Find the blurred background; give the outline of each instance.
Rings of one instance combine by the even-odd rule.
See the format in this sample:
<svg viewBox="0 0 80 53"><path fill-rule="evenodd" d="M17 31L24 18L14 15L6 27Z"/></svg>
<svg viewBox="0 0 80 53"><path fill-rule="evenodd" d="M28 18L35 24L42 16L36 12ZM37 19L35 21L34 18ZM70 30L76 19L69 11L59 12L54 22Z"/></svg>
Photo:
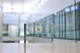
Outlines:
<svg viewBox="0 0 80 53"><path fill-rule="evenodd" d="M24 29L26 29L26 42L29 43L46 43L44 42L51 43L52 41L50 40L53 40L53 44L54 43L80 43L80 13L79 15L80 11L80 0L0 0L0 42L3 43L24 43L24 31L25 33ZM24 28L24 24L26 23L26 28Z"/></svg>

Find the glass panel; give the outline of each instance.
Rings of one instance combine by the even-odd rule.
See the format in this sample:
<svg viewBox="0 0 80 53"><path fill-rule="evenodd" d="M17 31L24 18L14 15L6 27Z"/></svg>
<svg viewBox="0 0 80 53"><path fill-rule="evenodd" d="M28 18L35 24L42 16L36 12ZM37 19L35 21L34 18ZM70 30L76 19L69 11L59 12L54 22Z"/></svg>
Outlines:
<svg viewBox="0 0 80 53"><path fill-rule="evenodd" d="M63 16L60 16L60 31L64 30L63 29Z"/></svg>
<svg viewBox="0 0 80 53"><path fill-rule="evenodd" d="M70 13L66 13L66 30L74 30L74 21L73 12L68 12Z"/></svg>
<svg viewBox="0 0 80 53"><path fill-rule="evenodd" d="M74 31L66 31L66 38L69 39L74 39L75 35L74 37Z"/></svg>
<svg viewBox="0 0 80 53"><path fill-rule="evenodd" d="M3 25L3 36L16 36L14 37L18 36L18 26L16 25Z"/></svg>
<svg viewBox="0 0 80 53"><path fill-rule="evenodd" d="M76 31L77 39L80 39L80 35L78 34L80 34L78 30Z"/></svg>
<svg viewBox="0 0 80 53"><path fill-rule="evenodd" d="M55 14L55 37L58 38L59 38L59 14L57 14L59 13Z"/></svg>
<svg viewBox="0 0 80 53"><path fill-rule="evenodd" d="M80 8L79 10L80 4L79 6L80 2L79 4L76 5L78 5L78 9L76 11L76 29L79 30L80 28L80 14L79 16L80 12Z"/></svg>
<svg viewBox="0 0 80 53"><path fill-rule="evenodd" d="M48 17L44 18L46 20L43 22L48 22Z"/></svg>
<svg viewBox="0 0 80 53"><path fill-rule="evenodd" d="M49 18L49 22L52 22L52 15L51 15L47 18Z"/></svg>
<svg viewBox="0 0 80 53"><path fill-rule="evenodd" d="M65 12L70 12L69 6L68 8L65 8Z"/></svg>
<svg viewBox="0 0 80 53"><path fill-rule="evenodd" d="M80 0L76 0L76 31L77 39L79 39L80 41Z"/></svg>
<svg viewBox="0 0 80 53"><path fill-rule="evenodd" d="M53 13L52 17L53 29L53 36L55 39L55 15Z"/></svg>
<svg viewBox="0 0 80 53"><path fill-rule="evenodd" d="M31 36L40 37L44 37L51 38L51 31L50 31L52 27L51 28L51 23L41 23L37 24L38 23L34 24L27 24L28 28L27 26L27 36Z"/></svg>
<svg viewBox="0 0 80 53"><path fill-rule="evenodd" d="M63 38L67 37L66 36L66 32L64 30L63 32Z"/></svg>
<svg viewBox="0 0 80 53"><path fill-rule="evenodd" d="M60 32L60 38L63 38L63 32Z"/></svg>
<svg viewBox="0 0 80 53"><path fill-rule="evenodd" d="M5 16L3 17L3 36L18 36L18 15L15 14L6 14L7 13L3 14ZM4 30L4 27L6 30ZM6 28L5 27L6 27Z"/></svg>
<svg viewBox="0 0 80 53"><path fill-rule="evenodd" d="M64 14L63 16L63 31L67 30L66 29L66 18Z"/></svg>

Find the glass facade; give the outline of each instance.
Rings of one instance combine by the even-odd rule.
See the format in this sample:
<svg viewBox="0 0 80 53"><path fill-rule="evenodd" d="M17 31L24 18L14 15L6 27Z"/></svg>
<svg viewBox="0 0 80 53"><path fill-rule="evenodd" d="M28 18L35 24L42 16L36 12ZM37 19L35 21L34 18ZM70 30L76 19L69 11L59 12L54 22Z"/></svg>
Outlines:
<svg viewBox="0 0 80 53"><path fill-rule="evenodd" d="M26 24L26 35L29 36L40 37L51 38L52 37L51 33L52 35L51 31L52 32L51 28L52 30L52 24L50 23L33 23L35 24L32 23L30 24Z"/></svg>
<svg viewBox="0 0 80 53"><path fill-rule="evenodd" d="M53 36L54 38L59 38L59 39L72 39L73 40L75 38L75 35L76 35L76 38L77 40L80 40L80 2L78 3L75 6L72 5L66 8L65 8L58 12L54 13L50 15L45 17L46 17L38 21L36 21L41 23L45 22L46 23L50 22L53 23ZM44 29L46 24L44 25L43 29ZM47 26L50 26L50 25L47 25ZM51 33L51 31L48 32ZM76 15L76 16L73 16ZM76 17L74 18L74 17ZM50 30L50 28L49 29ZM44 30L44 31L46 31ZM75 34L74 33L75 32ZM35 22L36 23L36 22Z"/></svg>

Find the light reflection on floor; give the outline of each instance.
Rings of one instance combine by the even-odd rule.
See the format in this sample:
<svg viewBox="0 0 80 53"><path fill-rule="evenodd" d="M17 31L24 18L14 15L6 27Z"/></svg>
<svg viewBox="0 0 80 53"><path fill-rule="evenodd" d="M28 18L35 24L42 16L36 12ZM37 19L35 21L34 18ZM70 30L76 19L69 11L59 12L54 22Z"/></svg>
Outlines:
<svg viewBox="0 0 80 53"><path fill-rule="evenodd" d="M71 43L52 43L54 44L50 43L30 43L25 45L21 43L0 43L0 53L80 53L80 44L78 42L77 44Z"/></svg>

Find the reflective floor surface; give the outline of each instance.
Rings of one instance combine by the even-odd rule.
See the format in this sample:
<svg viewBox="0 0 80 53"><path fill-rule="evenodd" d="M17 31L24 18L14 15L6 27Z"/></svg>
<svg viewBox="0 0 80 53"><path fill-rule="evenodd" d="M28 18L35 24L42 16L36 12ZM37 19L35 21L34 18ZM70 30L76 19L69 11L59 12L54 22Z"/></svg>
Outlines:
<svg viewBox="0 0 80 53"><path fill-rule="evenodd" d="M52 43L54 44L50 43L31 43L24 45L26 44L18 43L0 43L0 53L80 53L80 44L78 42L77 44L73 43Z"/></svg>

